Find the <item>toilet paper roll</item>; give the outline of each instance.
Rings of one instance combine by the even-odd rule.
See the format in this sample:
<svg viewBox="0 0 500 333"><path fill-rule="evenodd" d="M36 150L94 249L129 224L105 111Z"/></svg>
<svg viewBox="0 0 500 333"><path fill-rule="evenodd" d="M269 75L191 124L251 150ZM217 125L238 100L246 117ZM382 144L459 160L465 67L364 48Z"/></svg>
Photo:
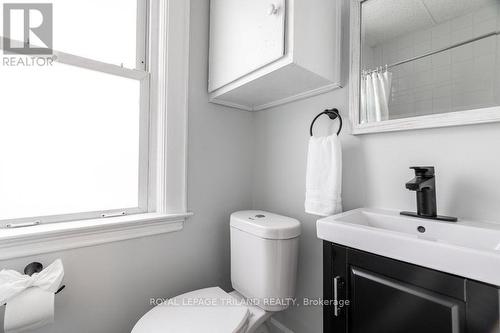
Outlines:
<svg viewBox="0 0 500 333"><path fill-rule="evenodd" d="M5 311L4 326L5 333L20 333L39 328L51 323L54 322L54 300L55 296L53 292L43 290L37 287L32 287L25 290L7 303Z"/></svg>

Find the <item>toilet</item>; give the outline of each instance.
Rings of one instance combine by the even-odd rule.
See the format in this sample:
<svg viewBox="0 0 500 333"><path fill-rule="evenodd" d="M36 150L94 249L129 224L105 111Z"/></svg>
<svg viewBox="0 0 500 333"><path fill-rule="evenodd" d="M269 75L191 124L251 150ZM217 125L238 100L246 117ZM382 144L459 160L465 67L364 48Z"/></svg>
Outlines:
<svg viewBox="0 0 500 333"><path fill-rule="evenodd" d="M188 292L165 301L148 312L134 326L132 333L250 333L257 332L265 321L271 317L273 313L287 309L292 304L295 293L298 255L298 242L301 230L299 220L263 211L251 210L232 213L230 220L231 258L231 280L234 291L228 293L219 287L206 288Z"/></svg>

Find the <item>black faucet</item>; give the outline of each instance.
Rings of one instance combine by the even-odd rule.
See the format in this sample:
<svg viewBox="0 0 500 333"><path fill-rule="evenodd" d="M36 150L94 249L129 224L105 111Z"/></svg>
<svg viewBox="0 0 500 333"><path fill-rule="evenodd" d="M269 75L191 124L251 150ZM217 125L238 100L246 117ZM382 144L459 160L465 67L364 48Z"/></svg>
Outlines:
<svg viewBox="0 0 500 333"><path fill-rule="evenodd" d="M435 171L434 167L411 167L411 169L415 170L415 178L406 183L406 189L416 192L417 202L417 212L401 212L401 215L437 220L452 222L456 222L457 218L454 217L442 216L437 215L436 191L435 180Z"/></svg>

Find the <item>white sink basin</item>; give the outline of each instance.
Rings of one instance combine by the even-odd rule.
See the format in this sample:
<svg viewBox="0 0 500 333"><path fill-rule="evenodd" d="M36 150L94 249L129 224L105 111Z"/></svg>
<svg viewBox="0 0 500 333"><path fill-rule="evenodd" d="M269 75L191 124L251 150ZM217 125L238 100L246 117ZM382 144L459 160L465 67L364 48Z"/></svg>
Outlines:
<svg viewBox="0 0 500 333"><path fill-rule="evenodd" d="M449 273L500 286L500 224L468 221L460 221L456 223L438 221L402 216L396 211L362 208L321 219L317 221L317 234L319 238L338 244Z"/></svg>

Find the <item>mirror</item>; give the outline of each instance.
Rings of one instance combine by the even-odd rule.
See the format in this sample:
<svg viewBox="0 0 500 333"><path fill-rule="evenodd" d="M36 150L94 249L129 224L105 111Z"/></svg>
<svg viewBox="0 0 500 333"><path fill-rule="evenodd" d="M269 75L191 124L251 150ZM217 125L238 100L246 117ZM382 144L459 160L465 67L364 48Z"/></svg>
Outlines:
<svg viewBox="0 0 500 333"><path fill-rule="evenodd" d="M500 120L500 0L352 0L351 11L351 30L354 34L351 43L351 106L354 132L360 133L466 124Z"/></svg>

